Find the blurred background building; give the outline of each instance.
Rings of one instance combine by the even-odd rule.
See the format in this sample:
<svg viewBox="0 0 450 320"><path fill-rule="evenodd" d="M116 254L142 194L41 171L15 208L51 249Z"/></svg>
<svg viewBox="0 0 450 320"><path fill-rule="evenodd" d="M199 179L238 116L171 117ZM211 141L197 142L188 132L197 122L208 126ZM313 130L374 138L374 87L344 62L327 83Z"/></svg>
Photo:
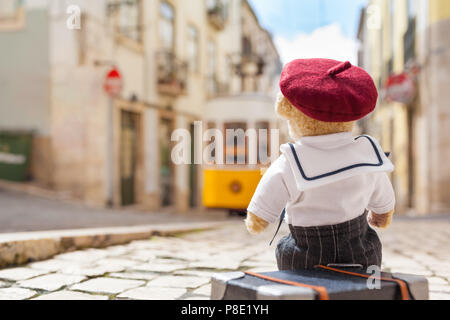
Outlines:
<svg viewBox="0 0 450 320"><path fill-rule="evenodd" d="M0 2L0 179L21 180L31 179L35 184L70 195L92 205L121 207L135 204L150 210L173 208L180 212L201 206L243 209L260 177L261 162L258 166L211 167L196 165L174 165L171 160L172 132L180 128L188 130L194 139L195 121L203 120L203 129L271 129L280 127L272 107L281 68L280 57L271 35L264 29L247 0L5 0ZM397 211L402 214L429 214L450 211L450 124L449 119L450 55L448 31L450 27L450 0L366 0L359 21L359 64L373 76L380 92L379 104L374 114L360 122L360 130L378 138L397 166L392 178L398 198ZM306 44L322 49L311 52L332 58L335 48L323 44L324 40L311 41ZM317 5L304 2L318 11L322 22L335 3L320 1ZM294 45L284 56L304 57L301 45ZM225 146L232 145L235 158L246 152L241 144L234 148L234 141L225 141ZM108 72L112 77L107 87L117 90L115 95L105 93L105 78ZM269 141L258 141L259 145L272 149ZM283 8L298 8L287 1ZM301 41L302 37L292 37L292 42ZM271 21L274 31L279 23Z"/></svg>
<svg viewBox="0 0 450 320"><path fill-rule="evenodd" d="M67 192L89 204L121 206L137 204L149 209L172 207L180 211L199 206L202 186L202 170L192 166L174 166L171 161L171 135L174 129L183 128L193 132L195 120L202 120L209 102L220 97L259 94L274 97L275 87L281 66L280 58L269 33L261 27L247 0L98 0L94 1L82 0L1 0L0 6L0 130L4 134L31 133L30 176L34 182L51 189ZM114 76L121 76L123 87L118 96L110 97L104 91L105 75L111 71ZM77 10L66 12L71 5L80 6L80 29L69 28L68 23L77 26ZM8 156L8 146L3 146L3 154ZM72 14L75 20L68 22Z"/></svg>
<svg viewBox="0 0 450 320"><path fill-rule="evenodd" d="M385 149L392 152L391 156L397 168L392 177L398 200L398 212L424 214L448 212L450 208L450 68L450 0L370 0L362 11L358 35L361 45L359 53L359 64L372 74L380 90L379 106L373 115L361 123L362 130L377 137Z"/></svg>

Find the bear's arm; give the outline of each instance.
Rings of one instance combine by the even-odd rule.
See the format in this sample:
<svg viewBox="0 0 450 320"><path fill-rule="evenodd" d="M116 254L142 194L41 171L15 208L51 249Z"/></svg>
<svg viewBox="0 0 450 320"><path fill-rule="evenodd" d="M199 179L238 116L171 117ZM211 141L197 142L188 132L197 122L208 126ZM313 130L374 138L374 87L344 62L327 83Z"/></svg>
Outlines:
<svg viewBox="0 0 450 320"><path fill-rule="evenodd" d="M395 205L395 193L391 182L386 172L376 173L374 175L375 182L373 191L368 205L368 209L374 213L379 215L388 214L394 209Z"/></svg>
<svg viewBox="0 0 450 320"><path fill-rule="evenodd" d="M284 177L287 170L290 170L288 162L284 155L282 155L273 163L263 176L256 190L248 208L248 212L268 223L275 223L279 218L283 210L290 199L289 189L288 188Z"/></svg>
<svg viewBox="0 0 450 320"><path fill-rule="evenodd" d="M386 173L375 173L375 183L374 188L369 204L368 208L371 212L369 219L369 223L374 227L383 228L387 228L391 223L394 212L395 202L395 193L393 189L391 181Z"/></svg>

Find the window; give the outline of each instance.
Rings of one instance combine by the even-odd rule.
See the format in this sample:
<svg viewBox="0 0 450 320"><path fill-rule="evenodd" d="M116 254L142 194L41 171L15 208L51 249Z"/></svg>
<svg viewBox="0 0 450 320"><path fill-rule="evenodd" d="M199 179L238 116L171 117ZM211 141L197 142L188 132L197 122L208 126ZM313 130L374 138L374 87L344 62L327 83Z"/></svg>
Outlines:
<svg viewBox="0 0 450 320"><path fill-rule="evenodd" d="M416 0L407 0L407 30L404 35L404 64L405 68L408 68L408 64L412 63L416 57L416 26L417 4Z"/></svg>
<svg viewBox="0 0 450 320"><path fill-rule="evenodd" d="M225 150L226 164L246 164L247 158L246 140L246 136L247 124L244 122L234 122L230 123L225 123Z"/></svg>
<svg viewBox="0 0 450 320"><path fill-rule="evenodd" d="M416 17L416 7L417 5L416 0L407 0L407 7L408 19L411 19Z"/></svg>
<svg viewBox="0 0 450 320"><path fill-rule="evenodd" d="M217 5L218 0L207 0L207 9L209 10L213 10Z"/></svg>
<svg viewBox="0 0 450 320"><path fill-rule="evenodd" d="M231 57L227 55L226 60L225 58L225 63L224 82L224 86L222 89L222 94L226 94L230 93L232 77L233 75L233 65Z"/></svg>
<svg viewBox="0 0 450 320"><path fill-rule="evenodd" d="M215 42L211 40L208 44L208 92L210 96L214 96L217 92L217 88L216 69L216 46Z"/></svg>
<svg viewBox="0 0 450 320"><path fill-rule="evenodd" d="M270 146L269 148L270 142L270 135L269 130L270 126L269 122L263 121L261 122L257 122L256 124L256 128L258 136L258 163L261 163L266 164L270 162Z"/></svg>
<svg viewBox="0 0 450 320"><path fill-rule="evenodd" d="M210 152L207 162L208 160L208 163L215 163L219 162L222 163L223 159L224 158L218 160L217 162L216 155L216 150L218 147L218 141L216 141L216 136L213 135L208 143L208 145L210 145L214 143L216 144L215 148L211 150L211 154ZM217 129L216 123L212 121L208 121L207 124L207 130L210 130Z"/></svg>
<svg viewBox="0 0 450 320"><path fill-rule="evenodd" d="M142 42L142 21L141 8L142 0L126 0L128 1L118 2L110 1L108 8L112 11L114 18L117 33L121 36L131 39L137 42Z"/></svg>
<svg viewBox="0 0 450 320"><path fill-rule="evenodd" d="M242 48L243 54L244 56L248 56L252 55L252 51L253 52L251 40L246 36L245 35L242 39Z"/></svg>
<svg viewBox="0 0 450 320"><path fill-rule="evenodd" d="M197 28L193 26L189 26L188 29L188 46L189 66L190 72L194 73L199 71L199 37L198 33Z"/></svg>
<svg viewBox="0 0 450 320"><path fill-rule="evenodd" d="M22 0L0 0L0 31L12 31L20 29L24 27L25 23L25 13Z"/></svg>
<svg viewBox="0 0 450 320"><path fill-rule="evenodd" d="M208 59L209 63L208 70L209 75L215 75L216 71L216 44L212 41L211 40L208 44Z"/></svg>
<svg viewBox="0 0 450 320"><path fill-rule="evenodd" d="M228 7L229 5L228 0L207 0L207 9L210 14L215 14L220 16L223 21L225 21L228 17Z"/></svg>
<svg viewBox="0 0 450 320"><path fill-rule="evenodd" d="M160 36L159 34L161 45L163 48L168 50L173 51L174 47L174 23L175 17L174 10L171 5L164 1L162 1L160 5L160 19L159 28Z"/></svg>
<svg viewBox="0 0 450 320"><path fill-rule="evenodd" d="M140 0L131 0L133 1L128 0L127 2L124 2L120 10L119 21L119 31L121 34L139 42L141 41L141 27Z"/></svg>
<svg viewBox="0 0 450 320"><path fill-rule="evenodd" d="M394 25L395 17L395 0L390 0L390 41L391 55L391 59L393 59L395 52L395 23Z"/></svg>

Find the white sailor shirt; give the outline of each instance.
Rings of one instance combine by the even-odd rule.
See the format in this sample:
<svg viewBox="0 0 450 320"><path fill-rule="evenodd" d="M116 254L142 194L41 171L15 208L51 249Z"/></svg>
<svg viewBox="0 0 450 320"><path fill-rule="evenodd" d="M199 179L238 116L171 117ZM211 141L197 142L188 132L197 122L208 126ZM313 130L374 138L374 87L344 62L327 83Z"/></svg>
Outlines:
<svg viewBox="0 0 450 320"><path fill-rule="evenodd" d="M248 207L248 211L271 223L276 222L285 208L287 221L290 225L305 227L335 225L352 220L362 215L367 210L380 214L386 214L395 208L395 194L387 173L393 171L394 167L375 139L369 136L362 136L354 138L350 132L302 138L295 143L286 144L281 147L282 154L270 167L262 178Z"/></svg>

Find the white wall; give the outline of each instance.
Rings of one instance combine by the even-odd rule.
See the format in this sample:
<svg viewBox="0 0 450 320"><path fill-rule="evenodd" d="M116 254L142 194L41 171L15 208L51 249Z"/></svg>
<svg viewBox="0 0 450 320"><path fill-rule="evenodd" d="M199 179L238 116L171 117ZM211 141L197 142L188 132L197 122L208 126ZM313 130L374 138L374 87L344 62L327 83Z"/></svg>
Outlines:
<svg viewBox="0 0 450 320"><path fill-rule="evenodd" d="M50 106L49 94L50 90L49 47L48 20L46 8L35 8L27 10L26 17L26 24L23 29L13 32L0 32L0 129L15 130L32 130L41 135L50 135L50 120L49 116Z"/></svg>

